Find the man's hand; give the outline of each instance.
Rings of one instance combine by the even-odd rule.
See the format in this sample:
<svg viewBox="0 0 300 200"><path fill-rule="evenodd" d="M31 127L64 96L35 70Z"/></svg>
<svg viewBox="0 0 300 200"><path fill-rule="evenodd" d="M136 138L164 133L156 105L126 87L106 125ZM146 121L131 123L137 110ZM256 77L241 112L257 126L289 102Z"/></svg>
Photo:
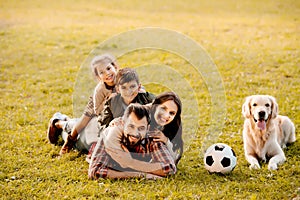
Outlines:
<svg viewBox="0 0 300 200"><path fill-rule="evenodd" d="M147 162L135 159L132 158L130 153L122 150L120 150L109 148L105 148L106 152L122 167L125 168L130 168L136 171L163 177L168 175L169 173L170 172L166 172L162 166L162 161L152 162ZM148 179L155 178L158 178L154 176L152 177L151 178L149 174L149 177L145 177ZM176 172L176 167L174 164L174 168Z"/></svg>
<svg viewBox="0 0 300 200"><path fill-rule="evenodd" d="M148 173L145 174L145 179L152 179L150 180L162 179L162 177L160 176Z"/></svg>
<svg viewBox="0 0 300 200"><path fill-rule="evenodd" d="M127 152L111 148L105 148L106 152L118 163L119 163L121 167L125 168L130 167L130 164L132 160L131 154L130 154L127 149Z"/></svg>

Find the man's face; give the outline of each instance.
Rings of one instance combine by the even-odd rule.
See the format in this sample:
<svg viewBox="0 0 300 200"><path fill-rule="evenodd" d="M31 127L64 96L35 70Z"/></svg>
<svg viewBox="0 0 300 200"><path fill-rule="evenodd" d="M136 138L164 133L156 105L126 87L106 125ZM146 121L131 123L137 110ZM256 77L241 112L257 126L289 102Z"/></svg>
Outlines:
<svg viewBox="0 0 300 200"><path fill-rule="evenodd" d="M122 84L118 86L118 90L122 97L124 101L127 105L131 103L138 94L140 86L137 82L138 81L133 80L132 81Z"/></svg>
<svg viewBox="0 0 300 200"><path fill-rule="evenodd" d="M130 145L133 145L137 143L144 138L145 138L148 127L148 125L146 117L143 117L143 118L139 120L134 113L131 113L126 120L125 124L124 125L124 135L128 140L130 143Z"/></svg>

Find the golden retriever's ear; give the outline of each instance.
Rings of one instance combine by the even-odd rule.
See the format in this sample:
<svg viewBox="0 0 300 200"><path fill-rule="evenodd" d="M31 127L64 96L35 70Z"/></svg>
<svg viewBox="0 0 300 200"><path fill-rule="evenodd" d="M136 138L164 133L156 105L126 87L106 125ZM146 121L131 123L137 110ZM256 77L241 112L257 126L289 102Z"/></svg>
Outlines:
<svg viewBox="0 0 300 200"><path fill-rule="evenodd" d="M271 96L268 96L272 103L271 107L272 111L272 118L276 118L278 114L278 105L275 98Z"/></svg>
<svg viewBox="0 0 300 200"><path fill-rule="evenodd" d="M250 102L252 98L250 95L249 97L247 97L242 107L242 113L245 118L249 118L251 114L250 111Z"/></svg>

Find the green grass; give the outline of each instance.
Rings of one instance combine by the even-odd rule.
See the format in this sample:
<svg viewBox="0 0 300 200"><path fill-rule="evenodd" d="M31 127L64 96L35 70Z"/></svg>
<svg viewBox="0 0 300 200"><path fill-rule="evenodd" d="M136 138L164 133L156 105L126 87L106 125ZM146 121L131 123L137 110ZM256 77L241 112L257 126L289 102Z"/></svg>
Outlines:
<svg viewBox="0 0 300 200"><path fill-rule="evenodd" d="M49 1L7 1L1 0L0 5L0 104L1 111L0 126L0 199L133 199L287 199L300 198L300 145L299 141L300 107L299 101L300 81L300 45L299 41L300 25L300 2L292 0L258 1L203 1L149 1L145 2L132 0L128 1L64 1L53 3ZM187 120L190 108L188 104L184 104L184 134L193 137L187 143L183 158L179 164L176 177L155 181L133 179L129 180L107 180L91 181L87 179L88 165L85 161L85 156L78 152L73 152L60 159L55 158L61 147L48 144L46 137L46 131L49 119L55 111L59 111L75 117L72 96L76 88L75 85L81 64L86 60L90 52L102 42L117 34L142 27L160 27L180 32L193 39L205 48L217 66L222 79L226 95L226 113L225 124L221 132L216 133L219 142L227 143L234 149L238 157L238 164L232 174L223 176L208 173L203 166L201 146L211 124L212 105L207 86L200 75L183 59L174 54L156 50L140 50L119 57L120 66L136 67L147 64L159 63L171 67L187 80L195 93L198 104L198 120ZM277 171L269 172L266 164L259 171L250 171L243 154L241 106L245 97L253 94L269 94L275 96L278 102L281 114L288 115L296 125L297 142L285 150L287 160ZM156 94L166 89L158 84L146 84L147 89ZM183 91L182 101L187 102L192 97L188 91Z"/></svg>

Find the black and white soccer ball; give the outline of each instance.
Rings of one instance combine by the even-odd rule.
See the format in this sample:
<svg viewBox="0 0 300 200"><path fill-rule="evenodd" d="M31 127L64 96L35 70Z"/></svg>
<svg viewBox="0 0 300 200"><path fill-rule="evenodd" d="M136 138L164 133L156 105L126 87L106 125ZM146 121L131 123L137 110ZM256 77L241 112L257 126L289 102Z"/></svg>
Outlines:
<svg viewBox="0 0 300 200"><path fill-rule="evenodd" d="M205 167L209 172L214 173L220 173L225 174L231 172L235 167L237 162L237 158L235 154L235 153L231 147L225 144L221 143L217 143L212 145L206 150L204 157L204 161Z"/></svg>

